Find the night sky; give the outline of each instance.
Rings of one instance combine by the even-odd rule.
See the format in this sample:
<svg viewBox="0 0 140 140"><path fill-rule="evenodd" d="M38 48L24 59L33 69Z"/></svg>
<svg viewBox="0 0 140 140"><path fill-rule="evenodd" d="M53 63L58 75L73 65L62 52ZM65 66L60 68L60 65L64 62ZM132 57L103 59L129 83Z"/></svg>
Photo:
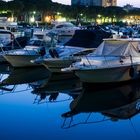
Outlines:
<svg viewBox="0 0 140 140"><path fill-rule="evenodd" d="M130 4L136 7L140 7L140 0L118 0L118 6L123 6L127 4ZM71 0L52 0L52 1L61 3L65 4L69 4L70 5L71 4Z"/></svg>

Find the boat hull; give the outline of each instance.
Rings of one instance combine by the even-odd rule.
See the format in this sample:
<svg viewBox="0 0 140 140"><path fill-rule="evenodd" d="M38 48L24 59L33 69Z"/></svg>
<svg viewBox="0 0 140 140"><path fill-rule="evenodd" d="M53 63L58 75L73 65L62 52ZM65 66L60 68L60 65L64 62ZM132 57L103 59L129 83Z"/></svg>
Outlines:
<svg viewBox="0 0 140 140"><path fill-rule="evenodd" d="M38 64L31 63L31 60L37 59L40 55L15 55L5 54L7 55L3 55L6 60L14 67L26 67L35 66L39 66L39 64Z"/></svg>
<svg viewBox="0 0 140 140"><path fill-rule="evenodd" d="M0 54L0 63L4 63L8 61L2 56L4 55Z"/></svg>
<svg viewBox="0 0 140 140"><path fill-rule="evenodd" d="M64 68L68 67L76 60L70 59L64 59L66 60L62 59L55 59L49 60L49 59L45 61L44 60L43 64L49 71L54 72L61 72L62 73L61 69Z"/></svg>
<svg viewBox="0 0 140 140"><path fill-rule="evenodd" d="M139 74L140 69L140 65L137 65L133 66L134 69L133 73L130 72L132 67L130 66L114 67L110 68L94 69L83 69L75 70L75 74L80 78L82 82L89 83L103 84L108 83L117 83L124 82L137 79L140 77L140 72Z"/></svg>

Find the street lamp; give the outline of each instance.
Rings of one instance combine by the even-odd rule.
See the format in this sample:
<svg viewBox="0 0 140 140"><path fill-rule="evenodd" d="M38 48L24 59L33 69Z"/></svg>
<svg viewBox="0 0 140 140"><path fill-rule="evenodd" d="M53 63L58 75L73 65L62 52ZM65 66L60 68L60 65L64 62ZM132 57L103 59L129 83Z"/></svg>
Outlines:
<svg viewBox="0 0 140 140"><path fill-rule="evenodd" d="M61 15L61 13L59 12L57 12L57 15Z"/></svg>

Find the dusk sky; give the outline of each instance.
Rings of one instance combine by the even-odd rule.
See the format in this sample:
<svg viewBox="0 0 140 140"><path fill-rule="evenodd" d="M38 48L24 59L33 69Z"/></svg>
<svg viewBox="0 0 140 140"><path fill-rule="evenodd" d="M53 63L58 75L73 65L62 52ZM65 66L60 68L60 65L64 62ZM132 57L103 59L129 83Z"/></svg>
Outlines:
<svg viewBox="0 0 140 140"><path fill-rule="evenodd" d="M130 4L136 7L140 7L140 0L118 0L118 6L123 6L127 4ZM71 4L71 0L52 0L53 2L57 2L65 4L69 4L70 5Z"/></svg>

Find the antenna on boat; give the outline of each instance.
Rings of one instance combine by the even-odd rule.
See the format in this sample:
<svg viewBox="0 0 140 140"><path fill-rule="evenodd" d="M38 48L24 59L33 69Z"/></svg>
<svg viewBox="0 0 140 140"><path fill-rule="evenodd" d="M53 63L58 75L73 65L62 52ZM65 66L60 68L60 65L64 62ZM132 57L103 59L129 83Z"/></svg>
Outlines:
<svg viewBox="0 0 140 140"><path fill-rule="evenodd" d="M56 42L55 42L57 39L58 35L54 33L49 34L51 35L51 45L49 49L49 54L50 54L52 58L59 58L59 54L58 53L55 49L56 45Z"/></svg>

